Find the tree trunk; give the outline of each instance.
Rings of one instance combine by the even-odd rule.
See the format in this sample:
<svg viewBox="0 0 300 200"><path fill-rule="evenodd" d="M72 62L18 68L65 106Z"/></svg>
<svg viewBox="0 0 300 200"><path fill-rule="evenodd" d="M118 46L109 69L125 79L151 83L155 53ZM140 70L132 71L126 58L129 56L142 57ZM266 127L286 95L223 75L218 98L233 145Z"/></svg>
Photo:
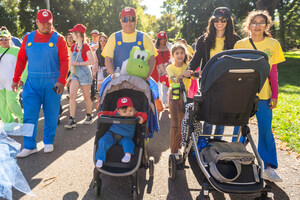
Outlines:
<svg viewBox="0 0 300 200"><path fill-rule="evenodd" d="M284 15L283 17L282 13L279 12L279 19L280 23L279 34L279 38L282 48L283 51L286 51L286 47L285 34L285 26Z"/></svg>

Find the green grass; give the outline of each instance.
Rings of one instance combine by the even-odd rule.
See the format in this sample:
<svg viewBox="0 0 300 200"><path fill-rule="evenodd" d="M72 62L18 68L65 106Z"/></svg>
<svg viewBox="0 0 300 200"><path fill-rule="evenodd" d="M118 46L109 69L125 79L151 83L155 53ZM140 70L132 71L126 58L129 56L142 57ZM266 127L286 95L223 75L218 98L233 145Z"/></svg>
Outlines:
<svg viewBox="0 0 300 200"><path fill-rule="evenodd" d="M279 81L279 95L277 108L273 109L273 124L272 122L273 131L282 141L287 142L288 146L296 152L300 153L300 51L285 52L286 62L278 65Z"/></svg>

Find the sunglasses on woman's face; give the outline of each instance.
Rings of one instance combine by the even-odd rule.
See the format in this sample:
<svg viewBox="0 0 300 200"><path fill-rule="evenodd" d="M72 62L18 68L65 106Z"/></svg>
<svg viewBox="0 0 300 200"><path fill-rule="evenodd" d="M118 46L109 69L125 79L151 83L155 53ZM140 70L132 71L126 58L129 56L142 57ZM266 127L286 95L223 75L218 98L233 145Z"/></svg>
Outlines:
<svg viewBox="0 0 300 200"><path fill-rule="evenodd" d="M264 23L259 23L253 22L249 25L253 27L259 26L260 27L265 27L266 25L266 23L262 22Z"/></svg>
<svg viewBox="0 0 300 200"><path fill-rule="evenodd" d="M108 40L100 40L100 42L106 42Z"/></svg>
<svg viewBox="0 0 300 200"><path fill-rule="evenodd" d="M136 17L122 17L121 19L123 23L134 22L136 21Z"/></svg>
<svg viewBox="0 0 300 200"><path fill-rule="evenodd" d="M225 18L218 19L220 18L218 18L214 18L213 21L213 23L217 23L221 22L222 23L226 23L227 21L227 19Z"/></svg>
<svg viewBox="0 0 300 200"><path fill-rule="evenodd" d="M0 41L9 41L9 38L0 38Z"/></svg>

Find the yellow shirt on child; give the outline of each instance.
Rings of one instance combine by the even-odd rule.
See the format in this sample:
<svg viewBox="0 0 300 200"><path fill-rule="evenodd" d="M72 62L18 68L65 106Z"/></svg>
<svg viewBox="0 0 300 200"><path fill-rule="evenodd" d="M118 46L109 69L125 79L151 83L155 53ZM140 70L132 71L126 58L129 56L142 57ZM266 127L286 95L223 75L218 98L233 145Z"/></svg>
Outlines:
<svg viewBox="0 0 300 200"><path fill-rule="evenodd" d="M184 63L181 67L177 67L173 64L168 65L166 69L167 73L169 77L169 84L171 85L173 83L170 78L170 77L175 76L176 80L177 79L179 75L183 74L183 72L187 70L188 66L188 65ZM187 91L190 86L191 84L191 79L185 78L183 78L183 82L185 86L185 88Z"/></svg>
<svg viewBox="0 0 300 200"><path fill-rule="evenodd" d="M280 43L276 40L272 38L266 37L262 41L258 42L254 42L254 44L258 50L262 51L262 52L266 53L269 59L268 61L270 65L270 71L272 66L272 65L280 63L285 61L285 59ZM271 88L270 86L269 79L268 77L262 89L258 95L260 99L265 100L270 99L272 94ZM249 38L245 38L245 39L240 40L235 44L234 49L254 49L249 40Z"/></svg>

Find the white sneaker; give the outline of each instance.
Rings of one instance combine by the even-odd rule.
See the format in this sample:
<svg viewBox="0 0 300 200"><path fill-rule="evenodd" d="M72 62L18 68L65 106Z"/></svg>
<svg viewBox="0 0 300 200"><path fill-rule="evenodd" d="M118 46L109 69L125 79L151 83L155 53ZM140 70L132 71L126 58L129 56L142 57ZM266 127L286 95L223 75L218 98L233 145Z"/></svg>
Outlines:
<svg viewBox="0 0 300 200"><path fill-rule="evenodd" d="M129 163L131 159L131 155L129 154L124 154L126 155L122 158L122 162L125 163Z"/></svg>
<svg viewBox="0 0 300 200"><path fill-rule="evenodd" d="M29 155L37 152L37 149L30 150L28 149L23 149L22 151L17 154L18 159L19 158L23 158L29 156Z"/></svg>
<svg viewBox="0 0 300 200"><path fill-rule="evenodd" d="M268 168L264 170L263 175L263 179L266 180L270 181L271 182L283 182L283 181L275 171L276 170L270 167L266 167Z"/></svg>
<svg viewBox="0 0 300 200"><path fill-rule="evenodd" d="M102 168L103 164L103 161L101 160L97 160L96 165L97 168Z"/></svg>
<svg viewBox="0 0 300 200"><path fill-rule="evenodd" d="M53 144L46 144L44 148L44 153L49 153L54 151L54 147Z"/></svg>

